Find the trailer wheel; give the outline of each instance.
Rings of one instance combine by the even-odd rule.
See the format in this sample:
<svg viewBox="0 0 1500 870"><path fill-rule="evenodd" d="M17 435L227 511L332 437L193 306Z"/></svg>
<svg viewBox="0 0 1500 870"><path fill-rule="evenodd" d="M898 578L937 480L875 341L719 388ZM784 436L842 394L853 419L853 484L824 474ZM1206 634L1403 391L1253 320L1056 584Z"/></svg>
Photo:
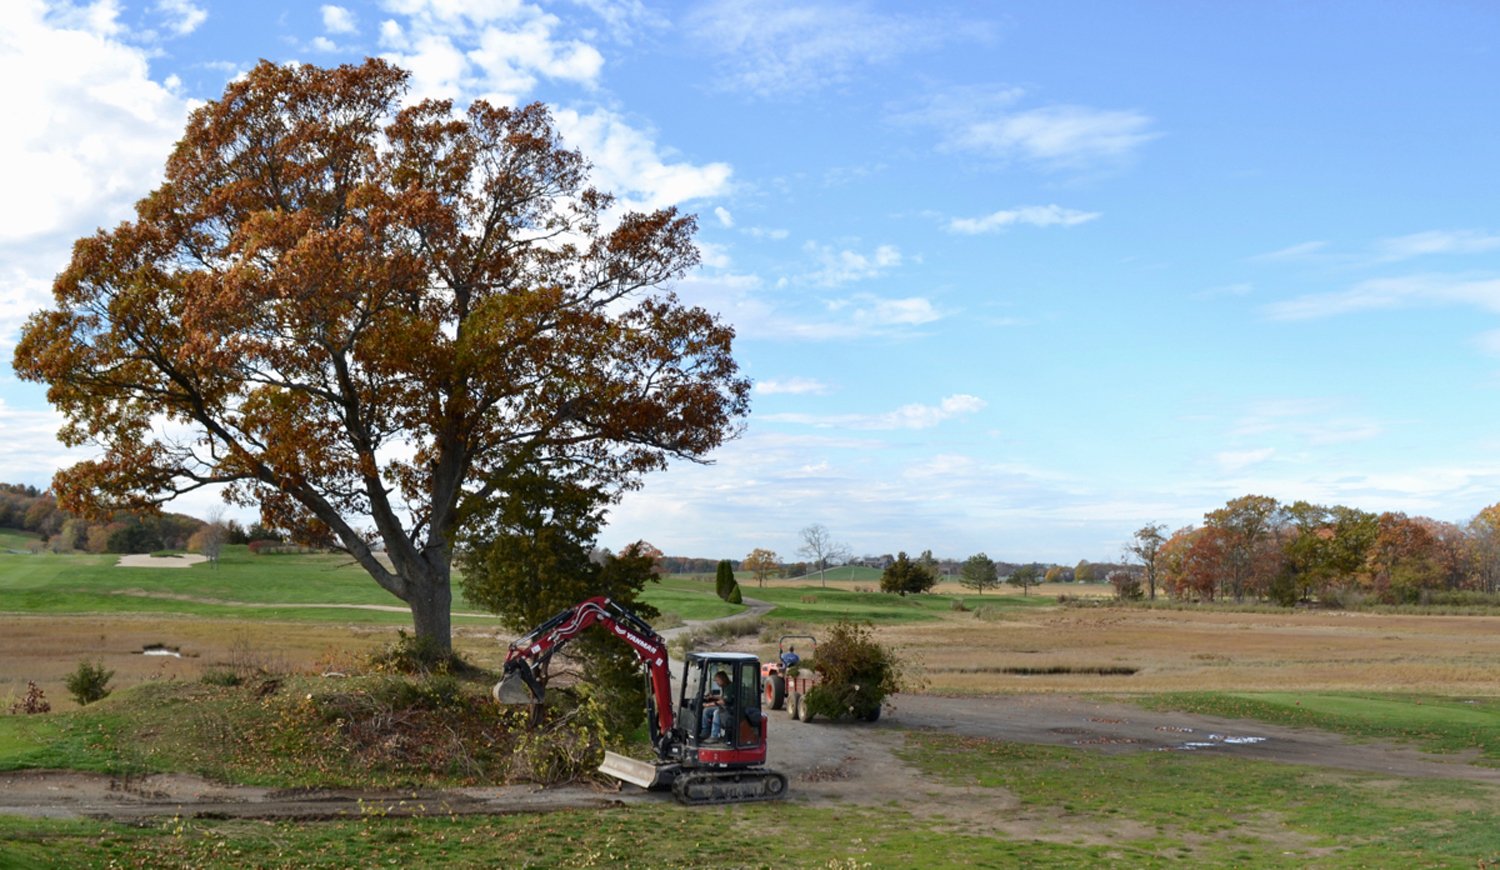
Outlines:
<svg viewBox="0 0 1500 870"><path fill-rule="evenodd" d="M872 723L878 721L881 715L881 711L882 705L877 705L870 711L865 714L861 717L864 721Z"/></svg>
<svg viewBox="0 0 1500 870"><path fill-rule="evenodd" d="M787 707L789 717L796 720L801 718L802 700L802 693L798 692L792 692Z"/></svg>
<svg viewBox="0 0 1500 870"><path fill-rule="evenodd" d="M767 706L772 710L780 710L784 708L786 697L786 687L783 676L773 674L767 678L765 685L765 691Z"/></svg>
<svg viewBox="0 0 1500 870"><path fill-rule="evenodd" d="M797 719L805 723L811 723L814 719L814 714L804 694L802 699Z"/></svg>

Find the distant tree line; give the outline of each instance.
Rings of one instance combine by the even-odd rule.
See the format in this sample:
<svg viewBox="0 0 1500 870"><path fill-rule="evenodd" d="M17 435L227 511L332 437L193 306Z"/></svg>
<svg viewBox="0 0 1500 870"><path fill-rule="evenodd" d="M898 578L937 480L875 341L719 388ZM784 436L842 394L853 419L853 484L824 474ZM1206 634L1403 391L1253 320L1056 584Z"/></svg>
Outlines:
<svg viewBox="0 0 1500 870"><path fill-rule="evenodd" d="M1166 537L1161 526L1148 526L1136 534L1137 544L1150 543L1151 531L1161 540L1158 547L1147 546L1138 571L1159 578L1163 590L1173 598L1195 600L1265 600L1289 606L1303 601L1336 599L1353 591L1390 604L1420 603L1442 592L1500 592L1500 503L1486 508L1466 523L1458 524L1397 512L1374 513L1342 505L1327 506L1301 501L1285 504L1266 496L1246 495L1204 515L1203 525L1189 525Z"/></svg>
<svg viewBox="0 0 1500 870"><path fill-rule="evenodd" d="M246 528L233 519L210 523L181 513L143 513L119 512L102 521L83 518L59 507L50 493L28 485L0 483L0 527L37 534L41 548L55 552L127 553L148 553L163 550L207 550L217 543L246 544L256 541L280 541L281 537L257 524Z"/></svg>

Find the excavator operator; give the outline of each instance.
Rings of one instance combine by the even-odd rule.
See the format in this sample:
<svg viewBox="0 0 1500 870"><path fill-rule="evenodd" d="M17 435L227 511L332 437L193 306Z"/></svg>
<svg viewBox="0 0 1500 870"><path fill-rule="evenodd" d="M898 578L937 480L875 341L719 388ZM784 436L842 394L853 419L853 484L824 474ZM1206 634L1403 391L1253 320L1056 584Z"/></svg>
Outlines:
<svg viewBox="0 0 1500 870"><path fill-rule="evenodd" d="M733 721L729 708L733 701L729 688L731 681L729 675L723 671L717 671L713 678L715 686L704 700L705 705L711 707L711 723L709 741L724 741L725 724Z"/></svg>

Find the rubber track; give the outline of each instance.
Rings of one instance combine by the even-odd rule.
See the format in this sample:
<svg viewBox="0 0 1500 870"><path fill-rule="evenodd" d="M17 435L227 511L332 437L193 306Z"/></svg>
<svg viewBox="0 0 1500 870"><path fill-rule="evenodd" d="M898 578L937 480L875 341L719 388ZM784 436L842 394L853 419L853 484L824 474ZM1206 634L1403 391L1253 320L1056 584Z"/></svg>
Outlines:
<svg viewBox="0 0 1500 870"><path fill-rule="evenodd" d="M694 806L777 800L785 796L787 789L787 778L778 772L766 770L735 771L695 771L679 775L673 782L671 789L679 802Z"/></svg>

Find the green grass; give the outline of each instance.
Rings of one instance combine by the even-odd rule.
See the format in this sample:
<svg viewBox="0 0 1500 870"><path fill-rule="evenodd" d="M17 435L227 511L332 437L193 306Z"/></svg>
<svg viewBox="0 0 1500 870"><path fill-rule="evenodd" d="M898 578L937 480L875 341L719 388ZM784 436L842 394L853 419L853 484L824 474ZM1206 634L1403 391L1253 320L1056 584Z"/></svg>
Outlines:
<svg viewBox="0 0 1500 870"><path fill-rule="evenodd" d="M1450 781L1404 780L1202 755L1151 753L1121 755L911 732L900 754L932 780L916 781L889 805L814 807L798 802L684 809L665 796L647 805L489 817L447 817L440 807L420 808L414 819L390 816L386 805L371 805L355 818L311 823L166 818L148 825L0 818L0 867L290 867L411 866L548 868L721 866L779 868L1138 867L1484 867L1500 859L1500 788Z"/></svg>
<svg viewBox="0 0 1500 870"><path fill-rule="evenodd" d="M187 568L120 568L117 555L69 554L20 555L0 552L0 608L6 612L39 614L158 613L214 618L265 619L310 622L362 622L397 625L410 623L409 613L339 608L275 607L287 604L378 605L401 608L403 603L378 586L365 571L345 556L335 554L251 555L245 546L226 547L217 566L204 562ZM454 615L455 624L494 622L492 618ZM455 612L478 612L460 597L455 603Z"/></svg>
<svg viewBox="0 0 1500 870"><path fill-rule="evenodd" d="M1405 780L1216 756L1170 753L1105 754L1100 752L925 733L909 734L904 758L951 785L1006 792L1020 801L1022 814L1057 819L1056 830L1111 831L1117 855L1110 866L1150 866L1166 859L1200 866L1325 867L1402 866L1475 867L1500 858L1500 789L1488 785L1446 780Z"/></svg>
<svg viewBox="0 0 1500 870"><path fill-rule="evenodd" d="M856 592L832 587L809 586L794 588L783 587L746 590L746 595L773 603L776 607L769 617L802 623L827 624L843 619L859 622L884 623L918 622L935 619L941 614L952 611L953 596L931 594L902 596L876 592ZM999 609L1019 609L1055 605L1054 601L1037 597L1028 599L1020 596L974 596L962 596L966 607L972 609L981 605Z"/></svg>
<svg viewBox="0 0 1500 870"><path fill-rule="evenodd" d="M677 575L662 577L659 583L647 584L640 597L664 613L673 613L685 620L705 620L731 616L744 612L745 607L724 602L716 596L712 578L704 581Z"/></svg>
<svg viewBox="0 0 1500 870"><path fill-rule="evenodd" d="M1414 744L1425 751L1447 753L1476 751L1487 764L1500 766L1500 699L1353 693L1258 692L1254 693L1176 693L1131 700L1153 710L1179 710L1198 714L1255 720L1272 724L1323 729L1362 739Z"/></svg>
<svg viewBox="0 0 1500 870"><path fill-rule="evenodd" d="M236 868L247 866L313 868L407 866L542 868L573 867L650 868L703 866L753 868L864 868L1053 867L1106 866L1110 848L999 840L980 834L926 831L904 812L867 808L809 809L786 803L684 810L665 797L659 805L596 811L577 810L493 817L445 818L434 808L434 817L410 819L383 818L376 811L361 819L308 824L170 819L146 829L93 823L16 820L0 821L0 866L54 867L121 866Z"/></svg>
<svg viewBox="0 0 1500 870"><path fill-rule="evenodd" d="M196 617L403 625L411 621L404 609L395 612L287 605L374 605L399 608L401 603L382 589L350 558L336 554L251 555L246 547L227 547L216 566L204 562L188 568L119 568L116 555L70 554L12 554L0 547L0 606L5 612L34 614L155 613ZM744 585L744 594L776 604L772 617L790 622L825 624L841 619L879 623L922 621L951 610L953 598L940 595L899 596L820 586L758 588ZM662 611L691 621L733 616L745 608L718 600L710 581L673 575L645 588L642 598ZM1050 600L1012 596L964 596L967 605L1006 609L1050 605ZM455 613L480 611L463 599L455 583ZM492 622L491 617L454 615L455 624ZM838 569L829 573L831 579L846 573L873 569ZM9 537L19 544L26 539L14 534Z"/></svg>

